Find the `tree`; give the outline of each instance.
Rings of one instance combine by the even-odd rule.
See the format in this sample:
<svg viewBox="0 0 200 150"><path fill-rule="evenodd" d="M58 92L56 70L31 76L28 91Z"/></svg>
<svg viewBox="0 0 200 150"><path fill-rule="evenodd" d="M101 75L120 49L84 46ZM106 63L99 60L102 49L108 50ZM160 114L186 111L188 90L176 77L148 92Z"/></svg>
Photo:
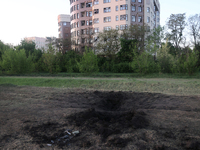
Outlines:
<svg viewBox="0 0 200 150"><path fill-rule="evenodd" d="M61 55L64 55L66 52L71 50L71 39L69 38L64 39L62 38L58 38L56 39L51 43L56 46L57 49L58 47L58 51L63 54Z"/></svg>
<svg viewBox="0 0 200 150"><path fill-rule="evenodd" d="M193 37L193 41L195 48L198 44L199 41L200 43L200 15L196 14L197 15L190 16L188 19L188 27L190 35Z"/></svg>
<svg viewBox="0 0 200 150"><path fill-rule="evenodd" d="M166 41L165 45L162 46L157 53L157 59L162 73L171 73L172 71L174 61L174 57L169 53L170 49L168 46L168 41Z"/></svg>
<svg viewBox="0 0 200 150"><path fill-rule="evenodd" d="M26 50L22 49L17 51L10 49L8 50L6 50L2 56L2 60L1 64L2 70L3 68L6 72L11 73L25 73L33 71L34 67L34 65L32 61L32 57L30 54L27 59L25 51Z"/></svg>
<svg viewBox="0 0 200 150"><path fill-rule="evenodd" d="M51 73L56 73L60 71L60 69L59 64L58 66L60 60L60 56L61 54L55 51L57 50L51 45L53 44L49 44L49 49L48 47L47 53L46 51L43 55L43 61L45 66L44 67L45 70Z"/></svg>
<svg viewBox="0 0 200 150"><path fill-rule="evenodd" d="M128 40L134 40L138 42L135 43L136 49L137 49L139 53L141 53L145 50L145 46L146 38L147 33L149 33L149 30L147 25L142 25L144 26L138 25L130 25L128 29L122 30L121 38Z"/></svg>
<svg viewBox="0 0 200 150"><path fill-rule="evenodd" d="M94 54L94 51L93 53L91 49L88 50L86 47L85 53L84 51L83 56L81 60L80 61L79 63L77 60L77 64L79 68L79 71L82 73L89 73L98 72L99 70L98 66L98 62L97 55Z"/></svg>
<svg viewBox="0 0 200 150"><path fill-rule="evenodd" d="M28 57L30 53L30 56L34 51L36 48L35 49L36 44L32 41L30 41L22 40L20 44L19 45L15 47L17 51L18 50L24 49L27 57Z"/></svg>
<svg viewBox="0 0 200 150"><path fill-rule="evenodd" d="M101 55L103 55L111 59L112 58L114 58L116 53L119 51L120 47L119 34L118 30L112 29L108 30L106 30L102 32L98 33L96 41L94 42L95 48L95 53Z"/></svg>
<svg viewBox="0 0 200 150"><path fill-rule="evenodd" d="M187 25L185 20L186 18L185 13L181 14L171 14L170 17L167 22L167 26L169 31L166 36L168 39L168 40L172 42L176 49L180 49L180 44L183 40L184 39L183 36L183 31Z"/></svg>

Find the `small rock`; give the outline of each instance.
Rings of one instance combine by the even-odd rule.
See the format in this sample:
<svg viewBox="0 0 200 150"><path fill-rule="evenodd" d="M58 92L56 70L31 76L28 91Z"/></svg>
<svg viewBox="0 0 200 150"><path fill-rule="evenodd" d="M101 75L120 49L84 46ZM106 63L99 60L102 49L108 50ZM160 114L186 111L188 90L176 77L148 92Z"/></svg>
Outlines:
<svg viewBox="0 0 200 150"><path fill-rule="evenodd" d="M52 144L47 144L47 146L52 146Z"/></svg>
<svg viewBox="0 0 200 150"><path fill-rule="evenodd" d="M75 135L79 134L79 131L74 131L71 133Z"/></svg>
<svg viewBox="0 0 200 150"><path fill-rule="evenodd" d="M70 136L66 135L60 138L64 139L69 137Z"/></svg>

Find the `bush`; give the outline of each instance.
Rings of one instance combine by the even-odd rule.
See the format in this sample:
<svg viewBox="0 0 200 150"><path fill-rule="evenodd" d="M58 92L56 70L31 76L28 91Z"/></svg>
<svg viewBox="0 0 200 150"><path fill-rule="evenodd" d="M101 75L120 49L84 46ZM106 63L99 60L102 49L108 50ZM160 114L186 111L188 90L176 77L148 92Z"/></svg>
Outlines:
<svg viewBox="0 0 200 150"><path fill-rule="evenodd" d="M162 48L160 48L157 54L157 59L160 67L160 71L163 73L169 73L173 72L173 70L174 64L176 60L175 61L174 56L172 56L169 52L170 48L168 46L167 41L165 45L164 44Z"/></svg>
<svg viewBox="0 0 200 150"><path fill-rule="evenodd" d="M79 63L77 60L77 64L80 72L83 73L89 73L98 72L99 70L98 65L98 61L97 57L91 50L87 50L87 47L86 50L84 53L82 58L81 59Z"/></svg>
<svg viewBox="0 0 200 150"><path fill-rule="evenodd" d="M25 51L24 49L21 50L16 51L12 50L9 50L5 51L3 55L2 56L2 60L1 65L2 69L6 71L8 73L25 73L32 72L34 69L34 64L32 60L32 56L30 54L27 59Z"/></svg>
<svg viewBox="0 0 200 150"><path fill-rule="evenodd" d="M129 62L121 62L123 63L114 64L112 68L112 72L117 73L128 73L133 72L131 66Z"/></svg>

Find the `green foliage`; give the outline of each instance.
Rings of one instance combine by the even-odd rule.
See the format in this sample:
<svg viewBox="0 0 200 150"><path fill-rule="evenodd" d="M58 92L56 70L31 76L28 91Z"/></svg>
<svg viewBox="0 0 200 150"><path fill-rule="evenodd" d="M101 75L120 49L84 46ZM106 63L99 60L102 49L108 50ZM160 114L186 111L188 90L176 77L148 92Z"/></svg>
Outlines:
<svg viewBox="0 0 200 150"><path fill-rule="evenodd" d="M98 65L98 61L97 57L91 50L87 50L87 47L83 55L83 56L80 61L79 63L77 60L77 64L80 72L83 73L89 73L98 72L99 70Z"/></svg>
<svg viewBox="0 0 200 150"><path fill-rule="evenodd" d="M154 60L153 56L150 54L146 52L142 52L141 54L136 54L136 57L134 57L133 62L132 61L131 66L134 72L145 74L158 72L159 71L159 67L155 61Z"/></svg>
<svg viewBox="0 0 200 150"><path fill-rule="evenodd" d="M170 47L169 49L168 45L166 41L165 45L162 46L157 53L157 59L160 67L160 71L163 73L170 73L172 72L175 60L173 56L169 53Z"/></svg>
<svg viewBox="0 0 200 150"><path fill-rule="evenodd" d="M34 54L34 52L36 48L35 49L36 44L32 41L30 41L22 40L20 44L21 45L16 46L16 50L19 50L24 49L27 57L28 57L30 53L31 56L33 52Z"/></svg>
<svg viewBox="0 0 200 150"><path fill-rule="evenodd" d="M65 64L66 71L70 73L75 72L79 72L79 68L78 67L77 62L80 62L81 57L82 56L78 54L74 51L70 50L71 51L66 52L64 56L65 61L64 65Z"/></svg>
<svg viewBox="0 0 200 150"><path fill-rule="evenodd" d="M112 72L115 73L128 73L133 72L131 66L129 62L120 62L122 63L114 64L112 67Z"/></svg>
<svg viewBox="0 0 200 150"><path fill-rule="evenodd" d="M12 50L9 50L5 51L3 55L2 54L2 58L1 65L2 69L9 73L25 73L32 72L34 68L34 65L32 60L32 56L30 54L28 58L26 56L25 50L23 49L21 50L16 51Z"/></svg>
<svg viewBox="0 0 200 150"><path fill-rule="evenodd" d="M118 59L120 62L131 62L133 59L134 55L132 50L135 46L137 42L137 40L130 40L122 38L120 39L121 47L121 48L119 52L117 53Z"/></svg>
<svg viewBox="0 0 200 150"><path fill-rule="evenodd" d="M197 64L198 60L198 54L194 52L191 52L186 55L185 54L180 57L176 59L173 67L173 72L176 73L187 73L188 75L192 75L197 72L199 68Z"/></svg>
<svg viewBox="0 0 200 150"><path fill-rule="evenodd" d="M46 53L43 54L43 60L44 66L44 70L49 72L50 73L57 73L61 70L59 65L61 54L56 52L55 48L51 45L53 44L49 44L49 47Z"/></svg>

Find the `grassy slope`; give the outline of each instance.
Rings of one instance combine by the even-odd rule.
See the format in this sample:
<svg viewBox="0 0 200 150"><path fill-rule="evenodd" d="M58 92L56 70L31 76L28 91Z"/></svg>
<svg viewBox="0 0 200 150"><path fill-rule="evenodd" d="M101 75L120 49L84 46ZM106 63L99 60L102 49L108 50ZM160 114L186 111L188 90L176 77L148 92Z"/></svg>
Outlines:
<svg viewBox="0 0 200 150"><path fill-rule="evenodd" d="M69 88L80 88L96 90L113 90L143 92L153 92L169 94L191 95L200 95L200 80L198 79L186 79L164 78L129 78L110 80L95 78L82 79L72 78L61 78L57 77L53 78L47 78L49 77L44 78L36 77L38 78L32 77L23 77L25 78L17 77L0 77L0 85L3 84L12 84L21 86L22 85L34 86L43 87L48 87Z"/></svg>

